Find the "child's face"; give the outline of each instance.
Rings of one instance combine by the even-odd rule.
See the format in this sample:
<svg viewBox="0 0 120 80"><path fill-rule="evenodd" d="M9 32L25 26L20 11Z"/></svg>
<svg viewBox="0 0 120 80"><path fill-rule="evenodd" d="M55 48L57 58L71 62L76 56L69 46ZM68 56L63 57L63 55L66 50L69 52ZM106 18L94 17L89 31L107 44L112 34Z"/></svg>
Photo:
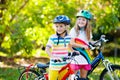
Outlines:
<svg viewBox="0 0 120 80"><path fill-rule="evenodd" d="M66 29L66 25L62 23L56 23L55 25L54 23L55 29L55 30L58 34L62 34Z"/></svg>
<svg viewBox="0 0 120 80"><path fill-rule="evenodd" d="M77 20L77 25L80 27L85 27L87 23L87 19L83 17L78 17Z"/></svg>

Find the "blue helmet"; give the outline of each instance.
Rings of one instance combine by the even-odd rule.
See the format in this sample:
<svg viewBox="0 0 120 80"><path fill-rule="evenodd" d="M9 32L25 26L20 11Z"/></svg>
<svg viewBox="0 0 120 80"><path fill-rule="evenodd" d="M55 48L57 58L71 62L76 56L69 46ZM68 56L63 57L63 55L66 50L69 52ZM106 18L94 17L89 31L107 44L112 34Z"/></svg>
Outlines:
<svg viewBox="0 0 120 80"><path fill-rule="evenodd" d="M77 13L76 17L80 17L81 16L87 19L91 20L92 18L92 14L87 10L81 10Z"/></svg>
<svg viewBox="0 0 120 80"><path fill-rule="evenodd" d="M55 18L53 21L53 23L63 23L69 25L70 24L70 20L68 16L63 15L59 15L56 17Z"/></svg>

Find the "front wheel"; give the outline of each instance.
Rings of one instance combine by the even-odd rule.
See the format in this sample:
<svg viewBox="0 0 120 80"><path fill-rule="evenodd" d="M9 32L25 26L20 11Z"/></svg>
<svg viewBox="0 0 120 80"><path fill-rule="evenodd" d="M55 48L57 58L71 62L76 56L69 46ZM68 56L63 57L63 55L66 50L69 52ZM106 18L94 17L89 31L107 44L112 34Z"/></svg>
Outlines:
<svg viewBox="0 0 120 80"><path fill-rule="evenodd" d="M120 65L111 65L111 69L114 71L111 71L111 75L110 77L109 71L105 68L102 72L100 76L100 80L120 80Z"/></svg>
<svg viewBox="0 0 120 80"><path fill-rule="evenodd" d="M41 75L39 73L33 70L27 70L29 71L24 70L20 75L19 79L17 80L37 80L37 78Z"/></svg>

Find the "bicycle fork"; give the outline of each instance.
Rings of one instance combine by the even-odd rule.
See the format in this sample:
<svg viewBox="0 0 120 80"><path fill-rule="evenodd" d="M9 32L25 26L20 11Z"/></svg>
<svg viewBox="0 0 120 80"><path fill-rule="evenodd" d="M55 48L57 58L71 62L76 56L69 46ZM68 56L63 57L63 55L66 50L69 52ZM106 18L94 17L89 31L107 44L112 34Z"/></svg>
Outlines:
<svg viewBox="0 0 120 80"><path fill-rule="evenodd" d="M111 80L115 80L113 76L112 78L112 71L114 75L117 80L119 80L118 76L116 74L111 67L112 64L111 64L109 60L103 60L103 63L108 72L109 77L110 75Z"/></svg>
<svg viewBox="0 0 120 80"><path fill-rule="evenodd" d="M45 73L43 75L36 78L34 79L37 80L48 80L48 75L49 74Z"/></svg>

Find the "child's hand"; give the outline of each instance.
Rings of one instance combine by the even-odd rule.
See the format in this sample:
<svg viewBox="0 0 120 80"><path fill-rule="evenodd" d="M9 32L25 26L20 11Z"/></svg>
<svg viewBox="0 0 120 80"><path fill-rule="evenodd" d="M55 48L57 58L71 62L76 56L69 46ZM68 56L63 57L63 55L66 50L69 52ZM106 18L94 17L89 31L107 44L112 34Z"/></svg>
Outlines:
<svg viewBox="0 0 120 80"><path fill-rule="evenodd" d="M60 60L61 62L62 59L60 57L52 56L50 57L55 60Z"/></svg>
<svg viewBox="0 0 120 80"><path fill-rule="evenodd" d="M80 52L78 51L74 51L75 53L80 54Z"/></svg>
<svg viewBox="0 0 120 80"><path fill-rule="evenodd" d="M87 46L83 46L84 49L89 49L89 47Z"/></svg>
<svg viewBox="0 0 120 80"><path fill-rule="evenodd" d="M76 56L80 54L80 52L79 51L75 51L71 53L73 54L70 56Z"/></svg>

